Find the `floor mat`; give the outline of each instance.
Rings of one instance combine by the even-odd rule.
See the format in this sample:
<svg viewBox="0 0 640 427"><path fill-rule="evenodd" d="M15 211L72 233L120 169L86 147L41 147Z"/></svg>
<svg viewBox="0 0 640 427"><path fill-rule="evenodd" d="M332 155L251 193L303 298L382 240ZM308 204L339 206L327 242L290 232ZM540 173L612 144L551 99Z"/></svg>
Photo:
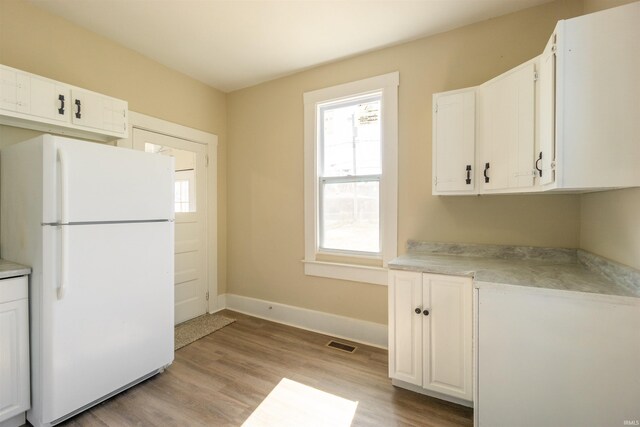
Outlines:
<svg viewBox="0 0 640 427"><path fill-rule="evenodd" d="M180 324L175 327L175 336L174 349L177 350L236 321L235 320L218 314L206 314Z"/></svg>

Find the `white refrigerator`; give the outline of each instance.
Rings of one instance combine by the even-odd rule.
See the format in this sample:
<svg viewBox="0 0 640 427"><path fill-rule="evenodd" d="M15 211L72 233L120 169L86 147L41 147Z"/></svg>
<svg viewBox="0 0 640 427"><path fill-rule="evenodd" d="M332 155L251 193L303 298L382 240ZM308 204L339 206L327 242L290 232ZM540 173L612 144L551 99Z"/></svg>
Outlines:
<svg viewBox="0 0 640 427"><path fill-rule="evenodd" d="M26 418L36 427L54 425L161 371L173 361L174 330L173 251L174 231L173 158L49 135L43 136L4 148L0 153L0 205L1 211L0 254L3 258L31 266L33 271L30 279L31 409Z"/></svg>

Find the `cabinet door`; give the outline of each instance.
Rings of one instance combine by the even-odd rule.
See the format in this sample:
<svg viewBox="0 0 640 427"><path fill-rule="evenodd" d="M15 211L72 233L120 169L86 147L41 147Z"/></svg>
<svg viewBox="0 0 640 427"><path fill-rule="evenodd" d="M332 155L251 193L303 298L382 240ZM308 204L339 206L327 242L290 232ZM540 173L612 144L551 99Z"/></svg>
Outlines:
<svg viewBox="0 0 640 427"><path fill-rule="evenodd" d="M29 113L30 83L27 75L9 67L0 67L0 108L6 110L24 113Z"/></svg>
<svg viewBox="0 0 640 427"><path fill-rule="evenodd" d="M534 160L535 90L535 67L532 61L486 83L480 87L480 141L482 149L481 164L479 165L483 170L483 190L500 190L531 187L534 183Z"/></svg>
<svg viewBox="0 0 640 427"><path fill-rule="evenodd" d="M111 116L111 107L104 96L79 89L72 88L72 123L78 126L99 129L106 129L105 123L110 122Z"/></svg>
<svg viewBox="0 0 640 427"><path fill-rule="evenodd" d="M0 409L0 421L5 420L21 413L29 408L29 366L28 343L28 305L27 300L23 299L0 304L0 362Z"/></svg>
<svg viewBox="0 0 640 427"><path fill-rule="evenodd" d="M422 279L421 273L396 271L390 271L389 276L389 377L420 386L422 385Z"/></svg>
<svg viewBox="0 0 640 427"><path fill-rule="evenodd" d="M540 185L546 185L555 182L555 172L554 168L556 156L556 121L555 108L556 104L555 81L556 66L555 41L556 35L554 34L550 39L543 53L540 58L539 77L539 107L538 105L539 147L537 153L535 167L538 180Z"/></svg>
<svg viewBox="0 0 640 427"><path fill-rule="evenodd" d="M95 129L123 134L126 137L128 104L124 101L99 94L75 88L71 90L73 102L71 116L73 124L82 127Z"/></svg>
<svg viewBox="0 0 640 427"><path fill-rule="evenodd" d="M472 288L471 278L465 277L423 274L423 308L429 312L423 312L423 388L470 401L472 400Z"/></svg>
<svg viewBox="0 0 640 427"><path fill-rule="evenodd" d="M29 109L29 114L39 117L64 122L69 121L69 112L71 105L69 86L50 80L33 76L29 76L30 86Z"/></svg>
<svg viewBox="0 0 640 427"><path fill-rule="evenodd" d="M446 192L475 192L475 180L473 176L475 169L475 88L468 91L438 94L434 95L433 132L433 193Z"/></svg>

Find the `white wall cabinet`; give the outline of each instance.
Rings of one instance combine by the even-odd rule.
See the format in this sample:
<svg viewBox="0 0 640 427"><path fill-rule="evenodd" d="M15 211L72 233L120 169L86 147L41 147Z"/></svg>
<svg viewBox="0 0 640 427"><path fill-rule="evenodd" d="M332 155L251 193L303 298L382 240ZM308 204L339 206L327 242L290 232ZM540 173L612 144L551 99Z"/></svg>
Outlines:
<svg viewBox="0 0 640 427"><path fill-rule="evenodd" d="M443 194L448 193L455 194L476 193L475 176L475 145L476 88L470 88L433 95L433 192Z"/></svg>
<svg viewBox="0 0 640 427"><path fill-rule="evenodd" d="M0 426L15 426L22 425L25 419L24 414L30 406L29 342L28 303L27 276L0 280L0 362L0 415Z"/></svg>
<svg viewBox="0 0 640 427"><path fill-rule="evenodd" d="M640 35L640 1L626 5L558 22L555 30L541 55L487 82L476 88L475 179L475 188L462 191L459 184L450 188L446 186L450 176L457 176L460 163L467 162L471 144L470 139L460 137L461 131L470 120L459 115L447 120L434 116L433 128L434 195L513 193L550 191L578 192L640 186L640 101L640 78L640 51L637 46ZM434 94L434 100L451 98L455 92Z"/></svg>
<svg viewBox="0 0 640 427"><path fill-rule="evenodd" d="M640 352L640 300L633 298L612 297L559 291L550 292L534 288L495 285L478 288L477 329L477 399L475 408L476 426L484 427L503 426L593 426L636 425L640 417L640 370L637 365Z"/></svg>
<svg viewBox="0 0 640 427"><path fill-rule="evenodd" d="M391 270L389 274L389 374L395 385L440 398L472 406L472 287L471 278Z"/></svg>
<svg viewBox="0 0 640 427"><path fill-rule="evenodd" d="M640 186L640 101L640 50L637 45L640 38L640 1L627 5L559 22L541 57L540 92L540 146L537 157L541 154L542 172L538 183L546 190L566 190L575 191Z"/></svg>
<svg viewBox="0 0 640 427"><path fill-rule="evenodd" d="M124 101L62 83L6 66L0 64L0 124L4 124L72 136L104 141L128 137L128 103Z"/></svg>

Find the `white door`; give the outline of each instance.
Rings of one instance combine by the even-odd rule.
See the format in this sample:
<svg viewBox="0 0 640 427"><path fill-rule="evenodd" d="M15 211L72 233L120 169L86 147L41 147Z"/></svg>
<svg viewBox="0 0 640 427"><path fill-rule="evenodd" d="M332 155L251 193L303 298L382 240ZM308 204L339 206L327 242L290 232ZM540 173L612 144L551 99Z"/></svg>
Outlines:
<svg viewBox="0 0 640 427"><path fill-rule="evenodd" d="M422 274L414 272L390 271L389 276L389 363L390 377L420 386L422 386Z"/></svg>
<svg viewBox="0 0 640 427"><path fill-rule="evenodd" d="M434 181L434 191L441 192L457 191L464 192L473 192L475 185L473 176L475 164L475 88L461 92L434 95L433 135L434 147L433 157Z"/></svg>
<svg viewBox="0 0 640 427"><path fill-rule="evenodd" d="M424 345L423 364L423 387L438 392L470 401L472 400L472 285L471 278L429 274L423 274L422 300L423 314L423 341Z"/></svg>
<svg viewBox="0 0 640 427"><path fill-rule="evenodd" d="M206 313L207 309L208 291L206 226L207 193L206 188L206 145L140 129L133 129L133 143L134 149L175 157L175 182L173 183L175 195L175 323L177 324Z"/></svg>

